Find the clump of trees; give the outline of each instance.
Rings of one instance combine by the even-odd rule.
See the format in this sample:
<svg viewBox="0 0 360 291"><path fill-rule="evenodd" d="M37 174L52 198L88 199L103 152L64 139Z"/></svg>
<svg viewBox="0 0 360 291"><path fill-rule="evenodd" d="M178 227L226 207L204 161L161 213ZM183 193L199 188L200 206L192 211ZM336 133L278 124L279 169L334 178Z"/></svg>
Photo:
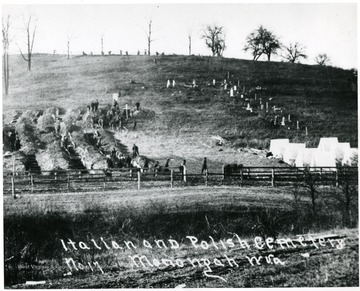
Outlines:
<svg viewBox="0 0 360 291"><path fill-rule="evenodd" d="M277 50L281 48L281 44L278 37L273 33L265 28L261 24L261 26L251 33L248 36L246 40L246 44L243 51L250 51L253 56L253 60L258 60L262 55L266 55L269 62L272 54L277 54Z"/></svg>
<svg viewBox="0 0 360 291"><path fill-rule="evenodd" d="M224 29L222 26L212 25L207 25L203 32L201 37L205 40L207 47L211 49L213 56L222 56L225 49L226 48L225 39L226 38Z"/></svg>

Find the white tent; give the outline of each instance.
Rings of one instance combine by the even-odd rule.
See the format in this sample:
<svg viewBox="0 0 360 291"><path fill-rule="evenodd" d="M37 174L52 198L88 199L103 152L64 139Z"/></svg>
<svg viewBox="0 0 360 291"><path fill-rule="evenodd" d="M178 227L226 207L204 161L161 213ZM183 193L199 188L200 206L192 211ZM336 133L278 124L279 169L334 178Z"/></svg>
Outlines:
<svg viewBox="0 0 360 291"><path fill-rule="evenodd" d="M324 151L317 149L319 150L314 151L311 160L310 167L315 168L326 167L330 167L333 169L323 169L323 171L332 171L336 170L336 163L334 155L329 151ZM313 169L316 170L318 169Z"/></svg>
<svg viewBox="0 0 360 291"><path fill-rule="evenodd" d="M349 148L351 149L346 150L344 154L344 159L343 157L342 163L343 165L356 166L357 166L358 162L358 148Z"/></svg>
<svg viewBox="0 0 360 291"><path fill-rule="evenodd" d="M345 152L349 150L350 150L350 143L340 143L336 144L333 144L331 147L330 151L334 154L336 161L341 163L343 161Z"/></svg>
<svg viewBox="0 0 360 291"><path fill-rule="evenodd" d="M272 152L273 156L277 158L283 158L283 155L287 146L289 143L289 139L274 139L270 141L270 152Z"/></svg>
<svg viewBox="0 0 360 291"><path fill-rule="evenodd" d="M295 163L295 161L299 152L300 151L305 149L305 143L289 143L286 147L284 152L283 157L284 162L290 165L296 164Z"/></svg>
<svg viewBox="0 0 360 291"><path fill-rule="evenodd" d="M299 151L297 156L295 162L296 167L305 167L310 166L312 158L313 153L318 150L315 148L305 148Z"/></svg>
<svg viewBox="0 0 360 291"><path fill-rule="evenodd" d="M338 144L338 138L336 137L330 137L326 138L321 138L318 147L318 149L324 151L330 151L332 147Z"/></svg>

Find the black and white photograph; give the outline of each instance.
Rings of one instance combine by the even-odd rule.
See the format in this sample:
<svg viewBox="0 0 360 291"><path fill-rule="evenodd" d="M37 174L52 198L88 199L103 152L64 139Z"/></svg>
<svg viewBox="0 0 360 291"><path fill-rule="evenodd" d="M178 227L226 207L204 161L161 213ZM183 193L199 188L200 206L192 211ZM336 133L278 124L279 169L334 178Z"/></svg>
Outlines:
<svg viewBox="0 0 360 291"><path fill-rule="evenodd" d="M358 5L355 1L309 2L176 2L74 1L41 3L2 0L1 4L2 24L2 191L0 289L67 289L270 288L359 287L358 116Z"/></svg>

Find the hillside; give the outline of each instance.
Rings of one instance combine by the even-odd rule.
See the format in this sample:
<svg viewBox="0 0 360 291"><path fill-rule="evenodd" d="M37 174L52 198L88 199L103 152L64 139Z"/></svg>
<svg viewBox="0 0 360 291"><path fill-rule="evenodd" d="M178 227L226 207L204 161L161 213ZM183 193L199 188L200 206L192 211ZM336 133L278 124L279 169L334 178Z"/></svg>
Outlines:
<svg viewBox="0 0 360 291"><path fill-rule="evenodd" d="M354 87L356 81L351 71L336 68L272 62L257 62L234 59L188 56L78 56L67 60L65 56L38 55L33 58L33 72L27 72L24 61L15 57L11 60L10 85L10 95L3 98L3 113L6 120L15 110L44 109L50 106L58 106L62 108L85 108L93 100L98 99L102 108L112 102L112 93L121 91L120 106L127 104L134 108L136 102L140 102L143 112L137 119L137 129L121 136L122 142L130 148L135 141L142 153L158 159L187 157L197 160L206 155L214 157L218 154L219 148L209 146L209 137L218 135L229 140L234 149L241 147L268 148L270 139L287 137L293 142L306 142L309 147L316 147L320 137L337 136L340 142L350 142L352 147L357 147L357 93ZM241 93L235 98L230 98L228 92L224 91L220 83L225 77L240 85ZM228 157L222 158L219 164L226 162L239 162L235 157L237 152L224 147L224 153L231 151ZM276 115L286 118L286 126L274 126L272 121ZM176 80L176 88L166 88L167 79ZM249 99L253 112L245 110L247 103L245 97ZM196 82L197 88L190 87L194 78ZM265 110L265 103L269 102L269 111ZM241 157L240 162L250 160L245 157ZM215 86L210 85L213 79L217 80ZM259 108L261 97L264 109ZM299 121L300 129L296 129L296 121ZM282 108L274 113L273 107ZM305 135L305 126L308 130L308 136ZM291 123L287 122L290 113ZM243 91L244 99L239 96ZM268 165L264 158L264 165Z"/></svg>

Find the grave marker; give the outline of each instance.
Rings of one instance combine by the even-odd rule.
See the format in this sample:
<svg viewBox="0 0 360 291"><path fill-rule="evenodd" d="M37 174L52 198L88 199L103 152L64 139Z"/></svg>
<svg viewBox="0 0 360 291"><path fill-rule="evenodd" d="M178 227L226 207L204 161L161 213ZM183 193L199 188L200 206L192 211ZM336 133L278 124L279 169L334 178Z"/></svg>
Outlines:
<svg viewBox="0 0 360 291"><path fill-rule="evenodd" d="M230 90L230 97L234 97L234 92L232 87Z"/></svg>
<svg viewBox="0 0 360 291"><path fill-rule="evenodd" d="M117 101L118 102L119 97L119 93L113 93L112 96L113 101Z"/></svg>
<svg viewBox="0 0 360 291"><path fill-rule="evenodd" d="M282 117L282 120L281 125L284 126L285 126L285 117Z"/></svg>

